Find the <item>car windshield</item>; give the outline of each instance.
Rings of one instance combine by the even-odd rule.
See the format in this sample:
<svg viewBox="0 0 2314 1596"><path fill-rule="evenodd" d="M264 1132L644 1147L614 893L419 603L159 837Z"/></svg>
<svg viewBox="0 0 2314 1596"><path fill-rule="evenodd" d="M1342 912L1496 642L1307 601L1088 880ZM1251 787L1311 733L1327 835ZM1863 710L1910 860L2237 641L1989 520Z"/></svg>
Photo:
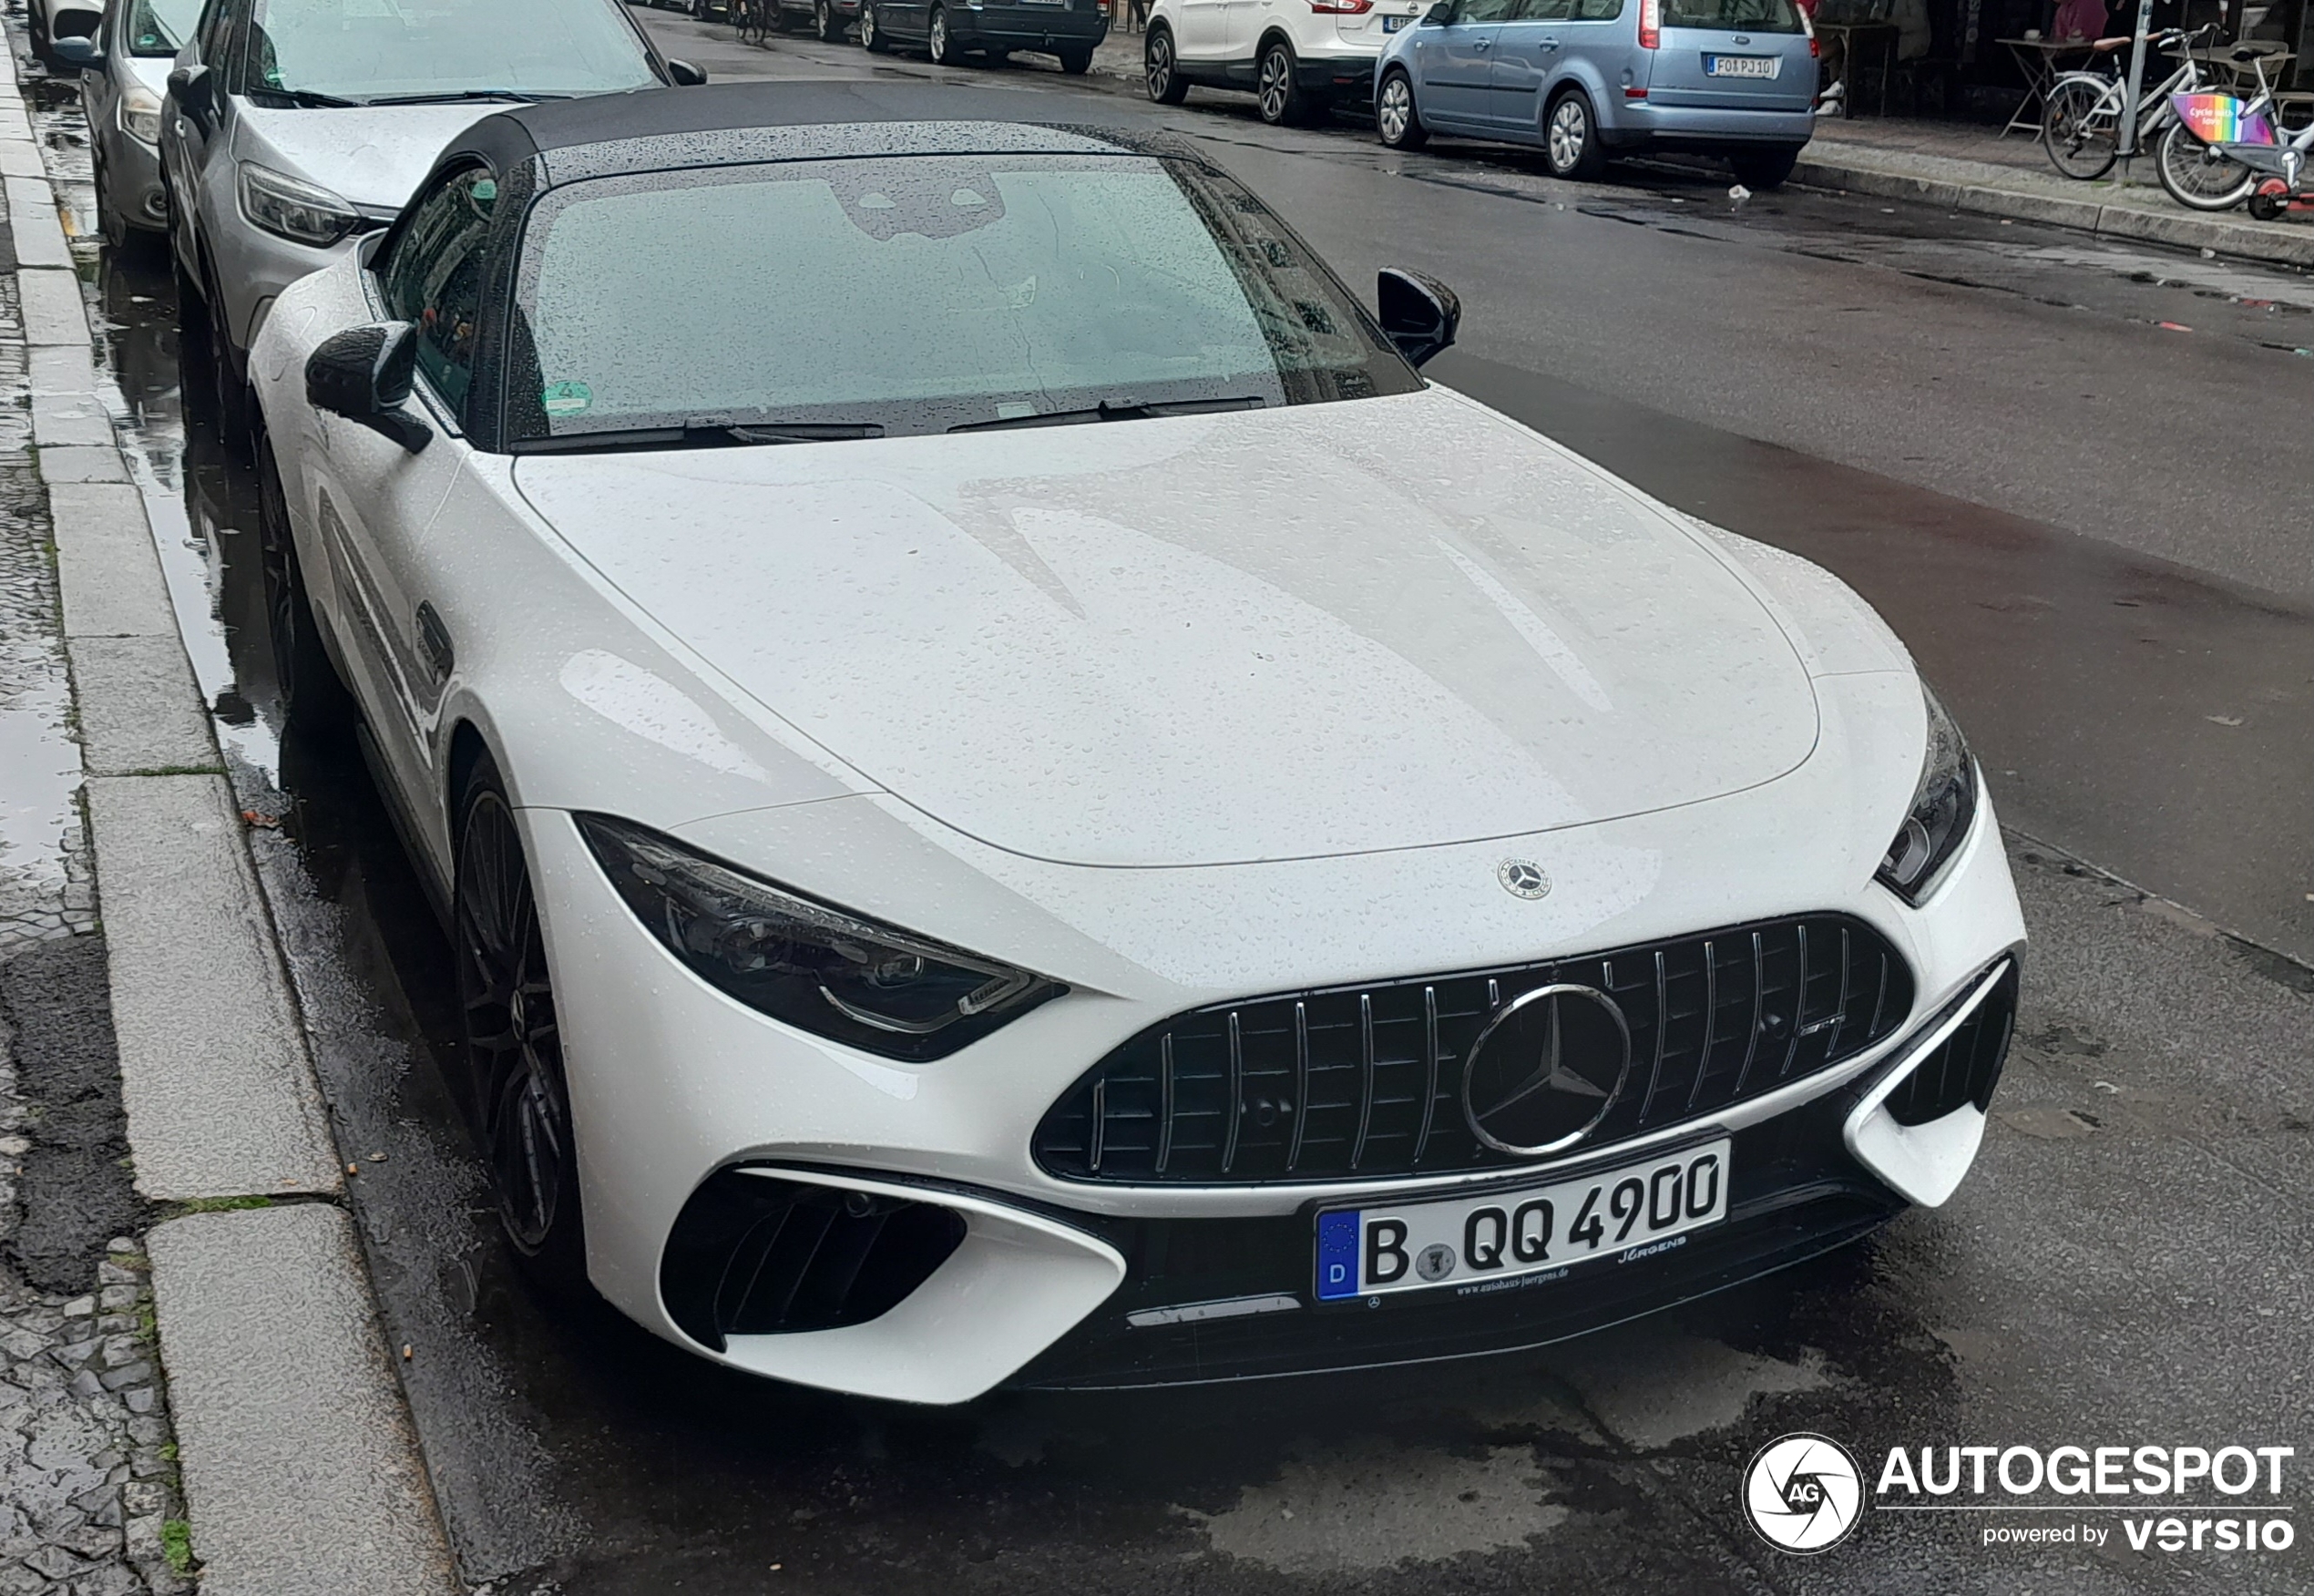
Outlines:
<svg viewBox="0 0 2314 1596"><path fill-rule="evenodd" d="M1664 0L1662 21L1664 26L1726 31L1795 34L1804 31L1800 15L1792 0Z"/></svg>
<svg viewBox="0 0 2314 1596"><path fill-rule="evenodd" d="M246 80L251 93L369 101L506 91L510 96L568 96L635 89L657 81L634 30L609 0L257 0L250 39Z"/></svg>
<svg viewBox="0 0 2314 1596"><path fill-rule="evenodd" d="M831 160L591 180L549 192L534 215L519 282L510 430L517 442L661 427L822 427L824 435L896 435L1321 402L1412 391L1422 384L1338 281L1244 189L1195 163L1144 157L1020 155Z"/></svg>
<svg viewBox="0 0 2314 1596"><path fill-rule="evenodd" d="M150 57L175 56L190 34L200 14L202 0L135 0L127 12L124 35L129 55Z"/></svg>

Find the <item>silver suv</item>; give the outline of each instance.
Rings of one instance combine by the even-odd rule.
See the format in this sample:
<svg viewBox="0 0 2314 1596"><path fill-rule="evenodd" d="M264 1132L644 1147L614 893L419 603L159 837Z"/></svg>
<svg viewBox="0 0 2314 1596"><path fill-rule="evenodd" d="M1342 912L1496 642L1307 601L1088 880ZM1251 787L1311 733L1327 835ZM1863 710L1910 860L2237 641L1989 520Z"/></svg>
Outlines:
<svg viewBox="0 0 2314 1596"><path fill-rule="evenodd" d="M696 68L662 59L617 0L210 0L167 80L160 147L188 352L209 360L228 445L241 448L250 427L246 355L280 292L394 220L447 142L477 119L507 104L704 81Z"/></svg>
<svg viewBox="0 0 2314 1596"><path fill-rule="evenodd" d="M1392 148L1415 148L1432 131L1539 145L1555 176L1594 179L1611 155L1650 148L1695 150L1727 156L1740 180L1757 189L1785 180L1812 133L1817 72L1815 38L1793 0L1439 0L1417 26L1392 37L1377 62L1375 89L1377 133Z"/></svg>

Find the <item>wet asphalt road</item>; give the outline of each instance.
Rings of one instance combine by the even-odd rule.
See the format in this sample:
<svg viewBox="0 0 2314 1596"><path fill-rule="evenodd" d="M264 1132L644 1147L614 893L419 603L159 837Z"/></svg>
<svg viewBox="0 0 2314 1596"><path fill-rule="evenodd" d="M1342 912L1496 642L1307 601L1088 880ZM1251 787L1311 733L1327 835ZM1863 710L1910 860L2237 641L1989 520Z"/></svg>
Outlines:
<svg viewBox="0 0 2314 1596"><path fill-rule="evenodd" d="M1956 1200L1834 1258L1639 1326L1539 1354L1378 1376L1139 1396L1005 1395L956 1412L900 1409L767 1386L693 1362L600 1310L554 1309L527 1296L507 1271L457 1101L446 952L358 760L274 737L254 565L252 487L178 401L169 281L151 262L102 262L95 288L123 408L200 676L258 828L258 854L317 1043L360 1217L438 1493L467 1577L581 1592L1311 1592L1596 1589L1792 1591L2314 1590L2309 1555L2170 1559L2117 1549L1980 1550L1980 1517L1876 1513L1844 1549L1810 1561L1769 1552L1735 1509L1740 1466L1770 1437L1815 1428L1872 1458L1892 1445L2283 1444L2314 1458L2309 1145L2314 1127L2314 977L2221 932L2313 956L2314 537L2301 500L2313 368L2307 281L1911 210L1795 195L1729 208L1723 180L1653 172L1581 190L1472 148L1392 158L1353 126L1275 135L1219 99L1162 118L1202 136L1356 279L1387 259L1435 270L1465 293L1466 344L1433 369L1692 511L1830 564L1891 615L1971 731L2008 820L2045 841L2012 845L2034 941L2022 1036L1978 1171ZM717 71L858 72L859 52L793 41L742 53L722 29L654 16L671 48ZM1000 76L1085 113L1133 104L1019 70ZM74 118L60 112L41 125L68 167ZM2151 901L2073 855L2187 904Z"/></svg>

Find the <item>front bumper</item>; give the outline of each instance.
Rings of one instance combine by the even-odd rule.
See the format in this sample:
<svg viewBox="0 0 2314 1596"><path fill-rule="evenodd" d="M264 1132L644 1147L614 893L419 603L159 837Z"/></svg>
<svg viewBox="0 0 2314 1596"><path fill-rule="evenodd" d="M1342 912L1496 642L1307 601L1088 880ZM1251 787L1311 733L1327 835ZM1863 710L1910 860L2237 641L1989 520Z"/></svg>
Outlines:
<svg viewBox="0 0 2314 1596"><path fill-rule="evenodd" d="M2023 936L1989 801L1951 874L1923 911L1900 911L1875 886L1848 904L1894 930L1917 976L1912 1015L1887 1041L1827 1070L1725 1110L1623 1142L1523 1166L1515 1179L1537 1183L1712 1134L1736 1138L1729 1222L1670 1251L1625 1264L1595 1261L1549 1286L1347 1308L1315 1305L1312 1209L1501 1185L1507 1175L1224 1187L1096 1187L1055 1180L1030 1160L1029 1138L1044 1111L1086 1067L1154 1018L1143 1003L1080 988L935 1067L899 1067L802 1036L718 995L683 972L617 899L563 811L523 811L563 1016L593 1281L613 1304L666 1339L756 1374L875 1396L935 1404L965 1401L1001 1384L1102 1386L1215 1380L1505 1351L1572 1335L1725 1287L1859 1237L1910 1202L1940 1202L1964 1174L1982 1133L1981 1105L1966 1104L1921 1125L1896 1124L1881 1100L1941 1042L1956 1004L1981 998ZM865 1322L765 1334L704 1334L671 1265L688 1203L742 1167L778 1180L947 1208L962 1216L962 1243L927 1262L896 1307Z"/></svg>

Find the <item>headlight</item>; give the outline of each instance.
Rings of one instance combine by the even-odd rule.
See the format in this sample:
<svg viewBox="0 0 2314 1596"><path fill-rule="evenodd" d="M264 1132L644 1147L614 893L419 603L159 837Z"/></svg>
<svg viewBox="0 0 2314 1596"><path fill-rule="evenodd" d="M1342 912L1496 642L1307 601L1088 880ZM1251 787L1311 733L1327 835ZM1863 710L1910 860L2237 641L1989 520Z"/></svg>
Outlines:
<svg viewBox="0 0 2314 1596"><path fill-rule="evenodd" d="M886 1057L917 1062L946 1057L1065 989L1058 984L893 927L875 924L740 873L640 827L599 815L579 815L578 828L616 889L645 926L695 974L738 1001L800 1028Z"/></svg>
<svg viewBox="0 0 2314 1596"><path fill-rule="evenodd" d="M1915 906L1926 897L1970 832L1975 813L1978 772L1959 729L1934 694L1922 684L1929 722L1924 766L1906 819L1878 871L1877 878Z"/></svg>
<svg viewBox="0 0 2314 1596"><path fill-rule="evenodd" d="M159 97L141 85L131 85L124 92L118 108L118 121L122 130L146 145L157 147L159 138L162 106Z"/></svg>
<svg viewBox="0 0 2314 1596"><path fill-rule="evenodd" d="M348 200L329 190L250 162L239 168L239 194L243 214L255 225L278 236L317 248L331 247L360 225L362 219Z"/></svg>

